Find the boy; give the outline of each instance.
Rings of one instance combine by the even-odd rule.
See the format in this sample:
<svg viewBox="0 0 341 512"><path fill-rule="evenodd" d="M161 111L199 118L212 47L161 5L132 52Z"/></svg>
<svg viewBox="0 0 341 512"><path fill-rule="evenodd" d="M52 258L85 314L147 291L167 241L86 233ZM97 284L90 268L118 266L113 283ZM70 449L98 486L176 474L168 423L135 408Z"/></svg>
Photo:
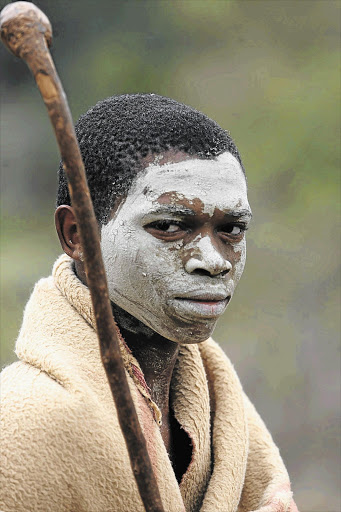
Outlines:
<svg viewBox="0 0 341 512"><path fill-rule="evenodd" d="M245 232L251 217L244 170L237 148L227 132L198 111L169 99L151 94L115 96L99 103L79 119L76 129L101 236L101 245L114 317L119 327L122 353L133 397L165 508L168 512L193 511L233 511L292 512L297 510L292 500L288 476L278 451L264 425L245 395L231 364L220 348L210 337L217 321L231 300L245 264ZM55 226L65 255L57 260L50 278L38 282L27 306L16 347L19 361L3 371L3 450L5 455L2 508L7 511L75 511L98 512L143 510L118 422L115 408L100 358L80 241L63 170L60 166Z"/></svg>

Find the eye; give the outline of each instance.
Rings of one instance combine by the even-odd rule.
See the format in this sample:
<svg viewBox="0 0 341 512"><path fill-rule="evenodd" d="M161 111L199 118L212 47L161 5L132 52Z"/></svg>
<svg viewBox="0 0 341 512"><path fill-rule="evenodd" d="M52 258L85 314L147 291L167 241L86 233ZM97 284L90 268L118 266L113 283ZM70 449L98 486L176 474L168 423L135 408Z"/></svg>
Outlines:
<svg viewBox="0 0 341 512"><path fill-rule="evenodd" d="M247 226L243 224L230 224L223 226L219 231L219 232L223 238L233 239L237 239L237 240L241 239L247 229Z"/></svg>
<svg viewBox="0 0 341 512"><path fill-rule="evenodd" d="M153 227L161 231L169 233L174 233L182 230L180 224L181 223L177 223L169 221L159 221L157 222L152 224L151 227Z"/></svg>
<svg viewBox="0 0 341 512"><path fill-rule="evenodd" d="M165 238L172 239L179 238L183 235L186 230L186 227L183 222L171 220L159 220L161 221L156 221L149 224L144 228L154 236L158 238Z"/></svg>

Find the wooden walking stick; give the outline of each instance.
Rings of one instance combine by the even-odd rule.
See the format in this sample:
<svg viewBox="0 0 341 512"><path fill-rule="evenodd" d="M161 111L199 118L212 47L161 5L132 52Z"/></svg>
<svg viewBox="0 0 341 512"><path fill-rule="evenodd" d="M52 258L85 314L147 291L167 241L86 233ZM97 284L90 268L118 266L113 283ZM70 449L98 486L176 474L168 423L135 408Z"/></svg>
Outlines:
<svg viewBox="0 0 341 512"><path fill-rule="evenodd" d="M115 403L120 424L126 442L132 468L146 512L164 512L159 492L144 439L131 396L120 352L119 343L108 294L106 276L101 254L97 222L95 217L81 157L66 96L56 71L48 48L52 41L52 30L48 18L33 3L22 1L6 5L0 16L1 38L10 51L25 61L33 74L48 111L56 136L68 181L69 189L85 260L85 266L95 317L102 361L108 378Z"/></svg>

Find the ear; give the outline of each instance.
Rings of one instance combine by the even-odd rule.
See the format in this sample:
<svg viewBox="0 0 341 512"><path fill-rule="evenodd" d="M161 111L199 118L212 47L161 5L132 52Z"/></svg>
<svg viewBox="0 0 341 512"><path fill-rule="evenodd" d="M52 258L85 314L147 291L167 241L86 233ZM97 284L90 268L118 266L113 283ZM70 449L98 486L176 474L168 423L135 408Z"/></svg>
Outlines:
<svg viewBox="0 0 341 512"><path fill-rule="evenodd" d="M55 225L62 249L68 255L76 261L82 261L82 250L75 217L74 212L72 207L68 205L61 205L56 209L55 216Z"/></svg>

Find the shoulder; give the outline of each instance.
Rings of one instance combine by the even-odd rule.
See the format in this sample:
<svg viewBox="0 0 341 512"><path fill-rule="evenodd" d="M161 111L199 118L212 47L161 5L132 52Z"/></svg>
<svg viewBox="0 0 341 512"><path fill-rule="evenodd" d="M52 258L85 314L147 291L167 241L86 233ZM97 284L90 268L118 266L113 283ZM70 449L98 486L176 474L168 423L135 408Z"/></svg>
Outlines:
<svg viewBox="0 0 341 512"><path fill-rule="evenodd" d="M65 509L62 505L61 510L71 509L71 497L68 462L69 457L63 458L62 453L68 453L67 446L72 446L77 435L77 425L72 420L75 416L76 399L65 388L42 371L24 362L17 362L4 369L1 375L1 453L3 461L0 478L2 491L1 496L1 506L6 510L29 510L28 503L32 504L33 510L57 510L52 501L58 500L59 505L65 502ZM51 482L55 482L58 492L51 488Z"/></svg>
<svg viewBox="0 0 341 512"><path fill-rule="evenodd" d="M14 447L18 453L22 452L26 454L31 453L35 463L39 462L39 454L43 449L48 451L50 456L59 448L60 434L64 427L65 435L72 436L72 431L67 428L67 419L73 416L78 406L76 397L43 371L25 362L17 362L4 369L1 375L1 428L2 450L9 450L12 454Z"/></svg>
<svg viewBox="0 0 341 512"><path fill-rule="evenodd" d="M19 447L20 439L24 438L32 440L36 438L40 443L44 443L44 435L48 436L64 429L67 436L73 436L76 429L71 427L75 417L89 412L84 411L84 404L89 397L85 389L83 394L68 388L40 368L26 362L18 361L4 369L0 374L1 392L1 418L2 428L1 432L4 437L10 437L9 441L13 444L17 439ZM59 440L49 439L50 447Z"/></svg>
<svg viewBox="0 0 341 512"><path fill-rule="evenodd" d="M66 390L64 386L40 368L24 361L18 361L3 369L0 375L1 389L1 403L5 410L9 407L14 407L15 411L19 411L23 408L40 408L40 413L44 412L43 406L49 403L59 401L67 403L66 399L71 394ZM49 408L45 411L49 412Z"/></svg>

